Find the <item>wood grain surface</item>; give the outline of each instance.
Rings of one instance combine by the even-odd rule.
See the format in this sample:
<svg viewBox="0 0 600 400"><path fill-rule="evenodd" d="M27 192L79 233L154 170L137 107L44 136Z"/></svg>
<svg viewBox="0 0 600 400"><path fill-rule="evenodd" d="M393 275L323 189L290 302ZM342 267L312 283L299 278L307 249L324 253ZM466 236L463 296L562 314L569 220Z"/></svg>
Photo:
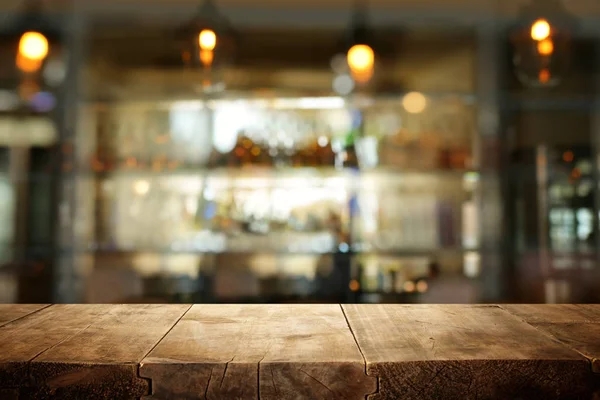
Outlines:
<svg viewBox="0 0 600 400"><path fill-rule="evenodd" d="M597 387L597 380L584 357L544 335L535 328L496 306L426 305L343 305L344 310L354 334L367 362L367 374L379 377L379 391L372 399L452 399L487 398L491 399L566 398L591 398Z"/></svg>
<svg viewBox="0 0 600 400"><path fill-rule="evenodd" d="M591 361L593 372L600 374L600 305L502 305L504 309L581 354Z"/></svg>
<svg viewBox="0 0 600 400"><path fill-rule="evenodd" d="M49 398L72 399L135 399L149 392L149 381L138 378L138 366L141 361L187 311L191 305L118 305L109 307L106 313L88 326L35 358L30 365L30 373L35 385L29 396L36 399Z"/></svg>
<svg viewBox="0 0 600 400"><path fill-rule="evenodd" d="M184 399L199 398L222 399L364 399L366 395L376 390L376 378L366 377L364 361L355 342L339 305L195 305L177 325L143 361L140 370L140 375L152 379L152 399Z"/></svg>
<svg viewBox="0 0 600 400"><path fill-rule="evenodd" d="M9 323L13 321L17 320L42 309L50 305L28 304L0 304L0 327Z"/></svg>
<svg viewBox="0 0 600 400"><path fill-rule="evenodd" d="M19 319L0 328L0 388L19 388L29 385L29 375L28 366L31 360L61 342L83 330L109 310L109 306L95 305L82 306L78 305L55 305L41 310L24 318Z"/></svg>
<svg viewBox="0 0 600 400"><path fill-rule="evenodd" d="M600 305L586 304L581 305L563 304L545 304L539 305L522 304L518 305L501 305L500 307L529 323L596 323L600 323Z"/></svg>
<svg viewBox="0 0 600 400"><path fill-rule="evenodd" d="M600 399L600 306L594 305L389 305L102 305L0 306L0 394L0 400L57 399L273 399L408 399Z"/></svg>

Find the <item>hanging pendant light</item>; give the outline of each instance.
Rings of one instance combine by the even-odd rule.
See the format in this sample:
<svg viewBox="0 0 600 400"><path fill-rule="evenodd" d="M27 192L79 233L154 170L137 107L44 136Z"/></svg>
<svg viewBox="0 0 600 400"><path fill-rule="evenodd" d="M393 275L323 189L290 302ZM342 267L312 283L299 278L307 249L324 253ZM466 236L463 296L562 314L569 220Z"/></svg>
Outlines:
<svg viewBox="0 0 600 400"><path fill-rule="evenodd" d="M65 49L60 45L62 37L62 30L51 22L43 13L42 0L28 0L23 3L19 14L10 21L9 25L0 38L3 53L0 57L5 60L0 69L0 88L3 94L11 98L10 105L1 107L6 111L32 111L42 113L50 112L56 105L56 89L63 83L66 73Z"/></svg>
<svg viewBox="0 0 600 400"><path fill-rule="evenodd" d="M571 59L571 37L575 27L575 20L564 8L560 0L532 0L531 4L522 9L519 17L519 21L514 28L511 37L513 48L513 61L516 76L523 85L530 87L550 87L558 85L568 71Z"/></svg>
<svg viewBox="0 0 600 400"><path fill-rule="evenodd" d="M224 85L220 76L221 69L230 59L234 44L234 33L230 23L218 10L213 0L204 0L195 18L182 29L179 35L179 39L183 63L186 67L201 69L203 74L201 90L205 92L224 90Z"/></svg>
<svg viewBox="0 0 600 400"><path fill-rule="evenodd" d="M14 47L14 65L18 83L22 98L27 99L45 86L55 87L60 85L64 79L66 67L65 68L64 51L60 45L61 31L50 22L43 14L42 1L38 0L30 0L25 3L23 12L13 23L9 32L9 39Z"/></svg>
<svg viewBox="0 0 600 400"><path fill-rule="evenodd" d="M350 73L355 82L359 84L365 84L369 82L374 75L375 54L371 44L371 40L370 33L367 26L367 12L366 1L358 0L355 4L354 12L349 33L346 57Z"/></svg>

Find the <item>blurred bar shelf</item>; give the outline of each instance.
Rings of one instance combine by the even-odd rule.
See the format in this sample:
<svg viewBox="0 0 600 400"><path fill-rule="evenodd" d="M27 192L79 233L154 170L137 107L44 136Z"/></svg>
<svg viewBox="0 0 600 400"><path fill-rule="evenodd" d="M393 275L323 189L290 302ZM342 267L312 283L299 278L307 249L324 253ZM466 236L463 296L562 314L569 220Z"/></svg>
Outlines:
<svg viewBox="0 0 600 400"><path fill-rule="evenodd" d="M469 85L422 88L417 94L426 97L426 109L411 114L405 107L404 98L410 92L393 88L410 86L388 86L390 90L347 96L331 96L331 73L291 70L276 72L241 70L234 76L223 70L228 89L221 94L194 95L189 84L200 75L191 71L132 69L126 71L129 86L124 86L108 101L94 101L93 93L82 103L76 161L65 173L78 189L77 244L63 242L62 251L72 250L85 266L86 281L93 288L95 281L121 275L138 283L151 276L168 281L171 275L204 282L202 291L209 287L215 301L298 296L303 299L347 300L355 296L350 287L354 281L372 281L374 276L398 270L399 279L411 280L428 274L429 265L437 262L442 270L471 276L479 274L479 245L478 192L480 177L476 146L477 126L477 98ZM269 82L263 90L245 90L239 79L264 79L268 74ZM319 86L319 90L291 90L300 84L296 76L306 81L306 87ZM99 287L90 290L107 301ZM156 87L148 88L147 82L156 78Z"/></svg>
<svg viewBox="0 0 600 400"><path fill-rule="evenodd" d="M433 175L441 177L456 178L470 177L477 178L479 171L471 169L416 169L397 167L389 167L381 166L369 168L361 168L347 167L343 168L327 167L264 167L256 166L234 167L229 168L225 167L206 168L206 166L189 166L185 165L170 169L166 168L158 171L148 168L116 168L111 170L99 171L87 170L83 168L72 175L77 176L103 178L114 176L141 176L204 175L210 174L210 177L271 177L276 178L289 176L310 177L314 176L321 177L346 175L356 177L356 172L360 172L360 176L381 175L387 174L392 175ZM147 165L152 163L140 162Z"/></svg>
<svg viewBox="0 0 600 400"><path fill-rule="evenodd" d="M417 248L391 248L364 250L340 251L333 248L321 251L315 250L296 250L288 248L277 248L261 247L257 249L236 249L226 248L221 250L199 249L183 249L179 250L175 249L145 248L112 248L108 247L92 247L75 249L69 248L62 248L63 252L68 253L72 252L82 254L94 253L99 256L111 256L115 255L130 256L138 254L147 254L168 256L171 255L193 255L216 254L237 254L244 255L261 254L278 255L282 256L287 255L307 255L311 256L326 255L330 255L344 253L356 256L392 256L403 257L426 256L438 254L458 254L470 252L480 252L477 248L446 247L426 248L421 249ZM559 256L566 257L566 253Z"/></svg>

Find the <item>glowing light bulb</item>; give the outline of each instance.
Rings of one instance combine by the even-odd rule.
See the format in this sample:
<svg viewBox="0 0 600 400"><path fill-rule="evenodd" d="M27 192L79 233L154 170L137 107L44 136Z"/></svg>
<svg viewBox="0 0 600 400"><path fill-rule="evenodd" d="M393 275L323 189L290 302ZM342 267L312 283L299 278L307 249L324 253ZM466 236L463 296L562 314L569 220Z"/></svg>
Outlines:
<svg viewBox="0 0 600 400"><path fill-rule="evenodd" d="M40 61L46 58L48 54L49 50L49 46L47 38L42 34L38 32L27 32L22 35L19 44L19 55L25 58L35 61Z"/></svg>
<svg viewBox="0 0 600 400"><path fill-rule="evenodd" d="M374 53L371 47L367 45L360 44L354 46L349 49L347 56L348 64L350 68L353 72L361 72L368 71L372 69L374 64Z"/></svg>
<svg viewBox="0 0 600 400"><path fill-rule="evenodd" d="M205 29L200 32L198 39L199 45L201 50L207 50L211 51L215 49L217 42L217 38L215 32L209 29Z"/></svg>
<svg viewBox="0 0 600 400"><path fill-rule="evenodd" d="M543 40L538 42L537 47L538 53L541 55L550 55L553 53L554 49L554 45L552 40L550 39L545 39Z"/></svg>
<svg viewBox="0 0 600 400"><path fill-rule="evenodd" d="M410 92L404 96L402 103L407 112L414 114L420 113L424 111L427 105L427 100L425 96L421 93L417 92Z"/></svg>
<svg viewBox="0 0 600 400"><path fill-rule="evenodd" d="M531 28L531 37L533 40L540 41L546 39L550 36L551 30L550 24L544 19L539 19L535 21Z"/></svg>

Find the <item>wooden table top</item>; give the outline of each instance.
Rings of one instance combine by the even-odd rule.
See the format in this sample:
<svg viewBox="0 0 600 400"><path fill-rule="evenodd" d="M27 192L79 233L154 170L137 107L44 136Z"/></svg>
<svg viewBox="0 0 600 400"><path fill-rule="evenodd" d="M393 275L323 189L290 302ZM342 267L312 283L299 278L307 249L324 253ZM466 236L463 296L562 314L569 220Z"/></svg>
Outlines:
<svg viewBox="0 0 600 400"><path fill-rule="evenodd" d="M0 305L0 399L274 399L600 399L600 305L307 305Z"/></svg>

